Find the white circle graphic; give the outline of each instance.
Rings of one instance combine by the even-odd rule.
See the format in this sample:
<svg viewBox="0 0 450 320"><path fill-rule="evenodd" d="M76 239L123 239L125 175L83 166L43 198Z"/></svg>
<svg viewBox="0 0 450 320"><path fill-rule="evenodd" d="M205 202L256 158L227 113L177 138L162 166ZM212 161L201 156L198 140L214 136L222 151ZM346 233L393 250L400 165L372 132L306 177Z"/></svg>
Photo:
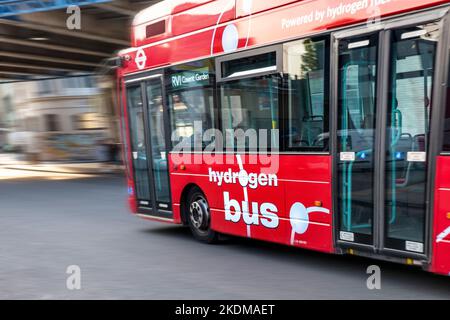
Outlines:
<svg viewBox="0 0 450 320"><path fill-rule="evenodd" d="M303 234L308 230L309 224L309 215L307 211L307 208L301 203L296 203L291 207L290 212L290 220L293 231L298 234Z"/></svg>
<svg viewBox="0 0 450 320"><path fill-rule="evenodd" d="M239 35L237 27L233 24L227 25L224 31L222 37L222 46L225 53L227 53L235 51L238 47Z"/></svg>

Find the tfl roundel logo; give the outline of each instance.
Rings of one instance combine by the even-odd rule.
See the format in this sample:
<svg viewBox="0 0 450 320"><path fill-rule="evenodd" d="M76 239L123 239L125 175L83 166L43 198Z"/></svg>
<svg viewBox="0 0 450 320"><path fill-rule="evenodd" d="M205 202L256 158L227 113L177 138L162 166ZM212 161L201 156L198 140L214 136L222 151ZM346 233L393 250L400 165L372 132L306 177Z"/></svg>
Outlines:
<svg viewBox="0 0 450 320"><path fill-rule="evenodd" d="M144 50L142 48L138 50L136 55L135 60L136 65L140 71L141 70L144 69L146 65L147 57Z"/></svg>

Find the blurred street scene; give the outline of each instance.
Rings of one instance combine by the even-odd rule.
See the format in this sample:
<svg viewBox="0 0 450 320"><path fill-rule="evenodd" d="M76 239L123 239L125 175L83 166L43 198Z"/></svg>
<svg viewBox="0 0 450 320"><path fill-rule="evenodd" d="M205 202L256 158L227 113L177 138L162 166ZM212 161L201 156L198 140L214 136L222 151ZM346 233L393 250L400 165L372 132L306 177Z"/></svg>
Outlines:
<svg viewBox="0 0 450 320"><path fill-rule="evenodd" d="M9 162L15 160L20 163L63 162L103 162L120 163L120 142L119 131L116 121L115 113L111 109L116 105L113 101L106 98L110 95L103 93L99 88L94 76L78 77L7 83L0 85L1 119L2 134L0 138L2 153L11 155Z"/></svg>

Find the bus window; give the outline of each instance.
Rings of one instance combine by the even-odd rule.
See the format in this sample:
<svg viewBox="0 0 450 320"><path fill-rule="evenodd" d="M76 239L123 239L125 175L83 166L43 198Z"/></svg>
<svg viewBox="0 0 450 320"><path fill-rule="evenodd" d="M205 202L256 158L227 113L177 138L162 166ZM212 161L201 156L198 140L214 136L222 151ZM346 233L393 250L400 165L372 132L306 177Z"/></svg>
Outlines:
<svg viewBox="0 0 450 320"><path fill-rule="evenodd" d="M285 60L284 72L287 76L288 86L287 113L284 120L285 124L285 129L282 136L285 141L285 149L288 151L327 151L329 135L328 128L328 79L328 45L326 40L316 40L308 39L289 43L284 46L284 62Z"/></svg>
<svg viewBox="0 0 450 320"><path fill-rule="evenodd" d="M151 150L152 166L156 200L157 202L168 203L170 202L170 192L167 160L164 121L164 117L161 82L160 79L153 81L146 82L148 120L149 124L150 146Z"/></svg>
<svg viewBox="0 0 450 320"><path fill-rule="evenodd" d="M352 234L358 242L368 244L372 243L373 231L374 181L374 160L376 100L378 65L377 66L378 35L374 34L360 37L344 39L339 44L339 95L338 118L338 149L340 154L338 164L339 186L339 201L341 240L344 235Z"/></svg>
<svg viewBox="0 0 450 320"><path fill-rule="evenodd" d="M221 64L221 70L223 78L228 78L241 77L261 73L273 71L277 70L277 55L275 51L271 52L256 55L233 60L227 61Z"/></svg>
<svg viewBox="0 0 450 320"><path fill-rule="evenodd" d="M437 42L439 35L439 23L434 23L424 26L395 30L392 37L391 72L386 139L386 198L385 202L386 210L387 238L386 242L388 246L395 247L402 240L424 243L424 225L426 208L427 170L426 155L427 157L430 126L430 117L432 110L432 98L433 81ZM411 154L422 157L420 161L410 159Z"/></svg>
<svg viewBox="0 0 450 320"><path fill-rule="evenodd" d="M134 129L130 133L131 150L132 152L133 166L135 173L136 195L139 200L150 202L150 188L148 172L147 151L147 143L145 137L145 126L143 104L141 92L141 88L138 86L134 86L127 89L128 107L128 115L130 123L130 127Z"/></svg>
<svg viewBox="0 0 450 320"><path fill-rule="evenodd" d="M168 104L170 115L172 137L172 141L174 145L184 139L189 139L192 146L194 143L194 133L203 134L207 130L214 128L214 92L213 85L214 81L213 60L210 59L173 67L168 70L167 88L168 96ZM203 148L206 143L203 140Z"/></svg>
<svg viewBox="0 0 450 320"><path fill-rule="evenodd" d="M221 86L222 126L223 130L237 130L241 129L246 135L246 139L232 143L240 150L248 150L252 151L261 150L277 149L279 144L278 139L278 135L272 129L278 130L278 117L279 101L278 97L279 79L278 75L269 75L259 77L228 82ZM258 140L250 138L253 133L257 134ZM231 147L229 143L227 139L227 147ZM234 133L238 136L238 131Z"/></svg>
<svg viewBox="0 0 450 320"><path fill-rule="evenodd" d="M279 150L279 91L281 78L277 72L282 70L278 68L282 59L275 48L273 51L252 55L239 56L235 59L226 60L220 63L221 67L221 79L228 82L220 84L221 112L221 119L222 127L225 137L225 144L227 148L242 151L274 151Z"/></svg>

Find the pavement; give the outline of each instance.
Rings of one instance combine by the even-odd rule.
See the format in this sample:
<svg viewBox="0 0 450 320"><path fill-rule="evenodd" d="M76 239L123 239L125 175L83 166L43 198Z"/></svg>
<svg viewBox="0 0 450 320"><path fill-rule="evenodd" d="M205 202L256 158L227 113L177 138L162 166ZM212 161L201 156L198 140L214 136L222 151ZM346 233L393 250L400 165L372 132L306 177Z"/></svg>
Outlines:
<svg viewBox="0 0 450 320"><path fill-rule="evenodd" d="M76 174L113 174L123 172L124 166L120 165L104 163L44 163L30 164L25 163L21 164L12 164L4 166L5 169L14 170L30 171L47 172L57 173Z"/></svg>
<svg viewBox="0 0 450 320"><path fill-rule="evenodd" d="M66 174L79 174L83 175L98 174L119 174L125 170L124 166L120 164L114 164L99 162L46 162L32 163L22 160L22 156L18 154L0 154L0 180L2 176L2 170L14 170L26 172L30 171L33 172L42 172Z"/></svg>
<svg viewBox="0 0 450 320"><path fill-rule="evenodd" d="M418 268L357 257L329 255L246 239L233 238L218 245L205 245L194 240L188 229L184 227L142 220L130 214L126 205L126 183L121 175L87 175L35 172L36 176L26 178L0 180L0 299L264 299L450 299L450 278L427 273ZM381 290L368 290L366 269L371 265L378 265L381 270ZM81 290L67 289L68 266L79 266L81 273Z"/></svg>

